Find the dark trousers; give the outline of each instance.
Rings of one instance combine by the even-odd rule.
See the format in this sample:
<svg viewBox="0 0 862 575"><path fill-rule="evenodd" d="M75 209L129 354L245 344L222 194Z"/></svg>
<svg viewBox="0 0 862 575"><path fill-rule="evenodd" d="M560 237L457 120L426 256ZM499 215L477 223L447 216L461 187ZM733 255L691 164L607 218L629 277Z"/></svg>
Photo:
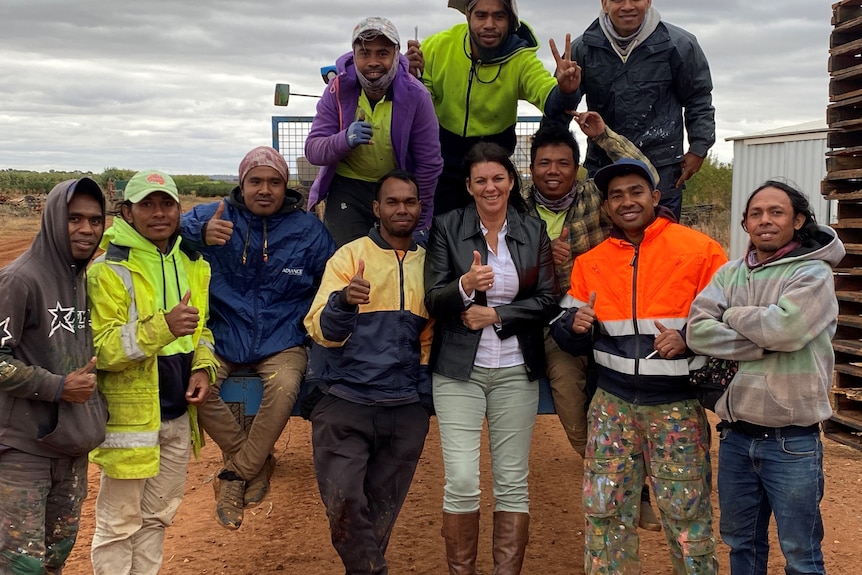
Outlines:
<svg viewBox="0 0 862 575"><path fill-rule="evenodd" d="M682 169L679 163L668 165L657 168L660 180L658 186L661 196L658 204L671 210L676 218L678 223L681 218L681 213L683 200L682 196L685 188L685 184L679 187L675 185L682 173Z"/></svg>
<svg viewBox="0 0 862 575"><path fill-rule="evenodd" d="M374 215L372 206L375 195L376 183L348 178L335 173L326 197L323 223L330 233L338 248L356 239L368 235L369 230L375 226L377 219Z"/></svg>
<svg viewBox="0 0 862 575"><path fill-rule="evenodd" d="M317 404L311 415L314 464L319 488L330 524L331 540L345 567L347 575L386 575L388 570L384 556L395 521L407 495L428 431L428 414L419 403L393 407L365 406L328 395Z"/></svg>

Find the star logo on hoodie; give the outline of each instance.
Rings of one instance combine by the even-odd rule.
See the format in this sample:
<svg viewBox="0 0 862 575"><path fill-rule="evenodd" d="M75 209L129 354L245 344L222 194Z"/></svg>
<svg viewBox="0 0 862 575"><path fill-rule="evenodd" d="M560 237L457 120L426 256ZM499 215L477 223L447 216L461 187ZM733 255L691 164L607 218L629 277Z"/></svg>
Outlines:
<svg viewBox="0 0 862 575"><path fill-rule="evenodd" d="M75 332L74 321L75 315L75 311L73 307L65 308L58 301L54 309L49 308L48 310L52 317L52 322L49 337L53 336L58 329L62 329L74 334Z"/></svg>
<svg viewBox="0 0 862 575"><path fill-rule="evenodd" d="M0 337L0 346L6 346L7 342L13 339L12 335L9 330L10 317L7 317L4 321L0 322L0 328L2 328L2 337Z"/></svg>

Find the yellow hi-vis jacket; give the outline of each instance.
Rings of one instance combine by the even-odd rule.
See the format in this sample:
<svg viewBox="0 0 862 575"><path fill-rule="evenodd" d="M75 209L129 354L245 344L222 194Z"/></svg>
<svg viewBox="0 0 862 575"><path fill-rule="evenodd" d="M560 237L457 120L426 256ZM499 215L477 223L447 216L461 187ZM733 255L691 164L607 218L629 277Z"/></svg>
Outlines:
<svg viewBox="0 0 862 575"><path fill-rule="evenodd" d="M108 476L117 479L137 479L153 477L159 473L159 431L161 423L158 360L168 360L174 354L193 353L192 371L206 370L212 384L219 364L213 352L213 335L207 327L210 271L209 264L198 254L188 254L180 249L181 239L177 238L171 250L165 255L123 220L116 218L111 228L106 231L101 246L107 252L98 258L88 272L88 285L99 385L108 402L109 417L105 442L90 453L89 460L100 466ZM199 309L201 319L194 335L177 338L170 332L165 316L182 298L187 289L191 292L190 305ZM189 405L193 449L197 457L203 438L194 407Z"/></svg>

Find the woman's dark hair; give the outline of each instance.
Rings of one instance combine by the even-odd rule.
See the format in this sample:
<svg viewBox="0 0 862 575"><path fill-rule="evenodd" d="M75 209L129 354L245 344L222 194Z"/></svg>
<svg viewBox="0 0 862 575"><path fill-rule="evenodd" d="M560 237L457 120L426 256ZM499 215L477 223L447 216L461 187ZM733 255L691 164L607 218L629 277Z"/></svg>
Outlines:
<svg viewBox="0 0 862 575"><path fill-rule="evenodd" d="M808 198L800 191L786 183L774 180L767 180L750 194L746 203L742 216L742 228L747 231L745 222L752 199L761 191L767 188L776 188L786 193L789 199L793 209L793 217L801 213L805 219L799 230L795 230L793 240L803 243L809 238L816 236L818 230L818 226Z"/></svg>
<svg viewBox="0 0 862 575"><path fill-rule="evenodd" d="M521 187L520 176L507 151L499 145L491 142L480 141L471 147L464 158L463 171L469 182L469 176L472 166L479 163L490 162L501 164L513 179L514 185L509 195L508 203L519 212L526 213L527 209L526 203L521 194Z"/></svg>

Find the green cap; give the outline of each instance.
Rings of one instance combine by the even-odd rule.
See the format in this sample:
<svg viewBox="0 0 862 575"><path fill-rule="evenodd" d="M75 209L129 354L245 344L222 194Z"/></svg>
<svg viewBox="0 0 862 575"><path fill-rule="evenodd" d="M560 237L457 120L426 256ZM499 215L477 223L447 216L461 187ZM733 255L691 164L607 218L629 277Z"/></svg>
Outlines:
<svg viewBox="0 0 862 575"><path fill-rule="evenodd" d="M154 192L163 192L167 194L179 203L179 195L176 185L171 177L167 174L163 172L154 170L143 170L136 173L128 182L124 191L124 200L134 203L138 203L150 194Z"/></svg>

